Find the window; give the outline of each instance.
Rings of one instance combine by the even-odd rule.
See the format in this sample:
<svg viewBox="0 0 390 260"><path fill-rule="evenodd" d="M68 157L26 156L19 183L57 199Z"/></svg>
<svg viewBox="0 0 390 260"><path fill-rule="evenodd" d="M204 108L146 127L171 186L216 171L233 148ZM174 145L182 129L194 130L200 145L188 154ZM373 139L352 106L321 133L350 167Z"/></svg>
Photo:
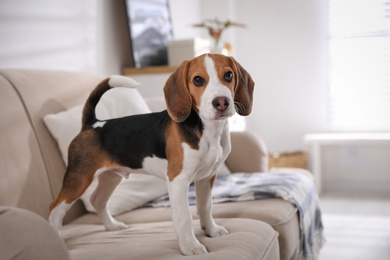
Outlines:
<svg viewBox="0 0 390 260"><path fill-rule="evenodd" d="M69 0L63 1L41 0L31 1L27 0L11 1L0 1L0 68L24 68L47 69L76 70L92 70L96 69L96 58L97 8L94 0Z"/></svg>
<svg viewBox="0 0 390 260"><path fill-rule="evenodd" d="M329 98L329 116L331 128L335 130L364 131L390 131L390 0L329 0L329 20L331 67Z"/></svg>

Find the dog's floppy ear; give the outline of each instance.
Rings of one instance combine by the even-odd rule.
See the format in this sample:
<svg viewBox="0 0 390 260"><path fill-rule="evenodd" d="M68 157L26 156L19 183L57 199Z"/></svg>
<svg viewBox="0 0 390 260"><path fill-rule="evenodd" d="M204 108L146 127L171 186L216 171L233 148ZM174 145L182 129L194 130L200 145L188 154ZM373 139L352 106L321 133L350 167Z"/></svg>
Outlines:
<svg viewBox="0 0 390 260"><path fill-rule="evenodd" d="M239 115L245 116L250 114L252 110L253 94L255 84L250 75L234 58L230 57L232 60L234 65L233 68L237 77L236 82L234 99L236 111Z"/></svg>
<svg viewBox="0 0 390 260"><path fill-rule="evenodd" d="M183 122L187 118L190 113L192 107L191 98L188 87L187 77L189 65L189 61L183 61L179 67L171 74L166 83L164 87L164 91L167 108L169 114L172 119L177 122Z"/></svg>

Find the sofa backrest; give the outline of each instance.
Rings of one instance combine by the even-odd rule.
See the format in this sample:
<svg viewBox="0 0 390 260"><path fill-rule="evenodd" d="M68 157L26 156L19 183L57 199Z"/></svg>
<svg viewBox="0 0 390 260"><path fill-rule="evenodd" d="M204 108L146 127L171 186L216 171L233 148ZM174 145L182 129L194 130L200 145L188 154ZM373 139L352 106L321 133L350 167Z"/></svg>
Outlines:
<svg viewBox="0 0 390 260"><path fill-rule="evenodd" d="M89 93L105 76L86 73L31 70L0 70L0 100L2 107L0 114L1 129L0 134L0 205L15 206L32 210L47 219L49 203L57 196L62 184L62 179L65 172L65 167L56 142L48 131L42 119L47 114L63 111L73 106L84 103ZM84 213L84 209L81 203L77 203L64 219L65 223Z"/></svg>

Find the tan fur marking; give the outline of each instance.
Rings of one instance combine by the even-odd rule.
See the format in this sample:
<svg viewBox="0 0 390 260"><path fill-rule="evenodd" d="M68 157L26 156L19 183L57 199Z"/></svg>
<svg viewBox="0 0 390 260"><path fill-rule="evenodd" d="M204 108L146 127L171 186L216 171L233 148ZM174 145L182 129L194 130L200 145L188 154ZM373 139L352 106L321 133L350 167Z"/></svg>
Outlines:
<svg viewBox="0 0 390 260"><path fill-rule="evenodd" d="M188 116L191 110L191 98L190 94L188 90L188 80L187 76L190 63L189 61L183 61L181 65L175 70L167 80L164 89L164 93L168 112L170 116L173 120L177 122L181 122L185 120Z"/></svg>
<svg viewBox="0 0 390 260"><path fill-rule="evenodd" d="M77 137L72 142L69 147L69 159L68 157L69 164L64 179L62 188L57 198L52 203L50 206L50 210L63 201L69 204L72 203L80 197L90 185L93 180L95 172L102 167L113 168L120 166L111 160L108 155L104 152L99 143L97 134L92 130L87 130L85 131L81 131ZM80 157L84 158L80 161Z"/></svg>
<svg viewBox="0 0 390 260"><path fill-rule="evenodd" d="M169 124L166 130L166 150L168 165L167 173L169 181L173 181L175 177L179 175L182 171L183 167L183 160L184 158L182 144L183 142L178 128L176 124L172 122L173 123Z"/></svg>
<svg viewBox="0 0 390 260"><path fill-rule="evenodd" d="M216 175L214 175L210 180L210 186L212 189L215 182L216 178Z"/></svg>
<svg viewBox="0 0 390 260"><path fill-rule="evenodd" d="M212 56L211 58L213 59L219 80L226 86L228 87L230 91L234 94L234 88L236 84L238 75L236 68L236 67L233 60L229 58L227 59L223 57L217 56ZM230 71L234 74L232 82L227 82L224 78L225 74Z"/></svg>
<svg viewBox="0 0 390 260"><path fill-rule="evenodd" d="M190 66L188 70L189 89L192 99L192 107L199 111L199 108L201 100L200 100L203 93L209 81L209 76L204 65L204 62L205 56L202 56L198 59L192 60L190 64ZM205 81L204 87L199 87L194 85L193 79L197 76L198 76L202 77Z"/></svg>
<svg viewBox="0 0 390 260"><path fill-rule="evenodd" d="M190 147L194 150L199 150L199 141L202 137L202 132L198 129L192 129L193 131L193 135L197 137L198 139L198 141L197 142L193 141L195 142L190 142L188 143Z"/></svg>
<svg viewBox="0 0 390 260"><path fill-rule="evenodd" d="M255 84L251 76L238 62L233 59L235 58L230 57L231 62L233 63L233 67L235 76L234 97L234 100L236 104L236 110L240 115L245 116L249 115L252 110L253 96L254 86Z"/></svg>
<svg viewBox="0 0 390 260"><path fill-rule="evenodd" d="M106 78L100 82L92 91L89 96L83 108L82 115L82 128L86 127L91 121L95 116L95 108L99 99L107 90L111 88L109 85L109 82L110 78Z"/></svg>

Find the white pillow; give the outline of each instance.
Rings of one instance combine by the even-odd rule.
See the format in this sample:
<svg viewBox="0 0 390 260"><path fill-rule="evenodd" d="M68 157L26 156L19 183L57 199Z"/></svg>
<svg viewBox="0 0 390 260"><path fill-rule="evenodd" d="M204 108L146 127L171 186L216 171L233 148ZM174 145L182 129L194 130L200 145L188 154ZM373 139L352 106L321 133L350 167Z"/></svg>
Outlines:
<svg viewBox="0 0 390 260"><path fill-rule="evenodd" d="M109 209L114 216L141 206L147 202L163 195L167 193L165 181L153 176L142 174L131 174L129 179L124 179L118 186L112 195L109 202ZM149 113L150 110L142 97L136 89L120 88L113 88L103 95L96 108L97 119L102 120L136 114ZM68 110L55 114L46 115L43 119L48 129L53 137L57 142L65 165L67 165L68 147L73 138L78 134L81 129L81 121L83 105L79 105ZM97 184L96 177L81 198L87 210L94 213L95 211L91 204L89 199Z"/></svg>

